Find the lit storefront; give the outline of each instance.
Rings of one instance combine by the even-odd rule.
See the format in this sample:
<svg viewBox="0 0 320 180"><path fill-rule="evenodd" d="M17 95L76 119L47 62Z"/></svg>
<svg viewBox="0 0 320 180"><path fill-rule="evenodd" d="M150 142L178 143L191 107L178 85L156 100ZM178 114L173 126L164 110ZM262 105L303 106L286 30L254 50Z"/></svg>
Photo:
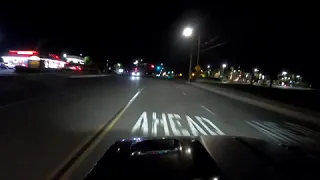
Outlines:
<svg viewBox="0 0 320 180"><path fill-rule="evenodd" d="M60 69L65 67L66 61L62 60L58 55L54 54L50 54L47 56L40 56L38 51L28 51L10 50L6 55L1 57L6 65L6 66L11 67L19 68L32 69L39 69L43 68L48 69Z"/></svg>

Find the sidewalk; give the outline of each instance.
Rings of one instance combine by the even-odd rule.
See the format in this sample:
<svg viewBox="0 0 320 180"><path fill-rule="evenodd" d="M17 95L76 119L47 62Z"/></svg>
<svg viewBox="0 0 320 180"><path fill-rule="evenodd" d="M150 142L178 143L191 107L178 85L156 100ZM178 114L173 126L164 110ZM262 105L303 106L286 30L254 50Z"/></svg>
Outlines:
<svg viewBox="0 0 320 180"><path fill-rule="evenodd" d="M291 117L311 122L318 123L320 124L320 113L317 111L310 110L305 108L294 106L291 104L289 104L275 100L268 99L254 94L245 92L230 88L225 87L217 86L213 84L196 82L192 82L191 85L201 88L214 93L218 94L249 104L269 110L285 115Z"/></svg>

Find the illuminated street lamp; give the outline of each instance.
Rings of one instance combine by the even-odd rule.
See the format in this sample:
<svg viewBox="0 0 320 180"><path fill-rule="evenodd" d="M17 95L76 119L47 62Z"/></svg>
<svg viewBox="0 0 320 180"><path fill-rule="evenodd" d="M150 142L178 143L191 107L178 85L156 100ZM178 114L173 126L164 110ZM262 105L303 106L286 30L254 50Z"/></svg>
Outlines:
<svg viewBox="0 0 320 180"><path fill-rule="evenodd" d="M193 32L193 28L189 27L185 27L183 30L182 35L185 37L190 38L188 37L192 36ZM191 79L191 75L192 69L191 71L192 67L192 50L190 51L189 64L189 72L188 79L189 83Z"/></svg>
<svg viewBox="0 0 320 180"><path fill-rule="evenodd" d="M296 78L300 78L301 76L300 75L296 75Z"/></svg>
<svg viewBox="0 0 320 180"><path fill-rule="evenodd" d="M137 65L138 64L138 60L136 60L132 63L135 65Z"/></svg>
<svg viewBox="0 0 320 180"><path fill-rule="evenodd" d="M222 70L220 74L220 76L221 78L224 73L224 70L227 66L227 64L225 63L223 64L222 65Z"/></svg>
<svg viewBox="0 0 320 180"><path fill-rule="evenodd" d="M287 75L287 73L288 72L284 71L283 70L282 75Z"/></svg>
<svg viewBox="0 0 320 180"><path fill-rule="evenodd" d="M211 69L211 65L207 65L208 70L210 67Z"/></svg>
<svg viewBox="0 0 320 180"><path fill-rule="evenodd" d="M182 35L186 37L190 37L193 33L193 29L190 27L185 27L183 30Z"/></svg>
<svg viewBox="0 0 320 180"><path fill-rule="evenodd" d="M254 67L254 72L259 72L259 69L255 68Z"/></svg>
<svg viewBox="0 0 320 180"><path fill-rule="evenodd" d="M65 54L64 52L63 57L66 58L67 56L66 52Z"/></svg>

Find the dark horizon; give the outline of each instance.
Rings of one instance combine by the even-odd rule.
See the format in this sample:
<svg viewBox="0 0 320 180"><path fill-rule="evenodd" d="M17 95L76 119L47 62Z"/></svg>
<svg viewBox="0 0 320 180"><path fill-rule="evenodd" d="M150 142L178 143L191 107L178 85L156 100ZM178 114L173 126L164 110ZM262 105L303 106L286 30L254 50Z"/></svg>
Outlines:
<svg viewBox="0 0 320 180"><path fill-rule="evenodd" d="M230 5L225 3L197 3L189 1L177 2L169 5L157 3L153 5L141 3L131 4L129 10L119 4L114 7L104 8L97 5L91 5L86 8L82 5L78 8L56 5L44 9L40 4L30 5L33 7L20 9L13 15L8 15L7 9L0 13L6 18L0 23L0 32L1 50L23 48L30 48L42 44L42 48L52 52L69 52L74 55L79 53L92 56L95 61L104 61L108 60L128 64L135 58L142 58L151 63L164 63L178 71L185 71L188 66L189 49L191 45L196 49L196 40L188 40L181 37L182 28L187 25L195 26L195 33L200 34L202 42L202 49L224 42L222 46L202 52L200 56L200 62L202 66L209 64L216 66L224 62L248 69L257 67L264 72L273 74L282 70L292 71L301 74L306 81L316 83L316 76L317 68L314 61L320 56L316 53L318 35L316 29L315 13L311 5L292 4L288 5L265 5L238 3ZM205 44L207 40L217 37L211 44ZM60 9L65 9L60 13L51 14L47 12L59 12Z"/></svg>

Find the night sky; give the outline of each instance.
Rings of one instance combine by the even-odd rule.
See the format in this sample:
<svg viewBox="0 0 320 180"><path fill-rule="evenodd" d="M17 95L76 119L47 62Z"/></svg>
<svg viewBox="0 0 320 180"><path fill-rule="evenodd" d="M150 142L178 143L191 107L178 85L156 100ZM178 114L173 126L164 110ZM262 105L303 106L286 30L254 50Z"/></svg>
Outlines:
<svg viewBox="0 0 320 180"><path fill-rule="evenodd" d="M181 37L182 28L186 25L191 25L195 27L195 33L200 35L202 40L200 62L202 66L210 63L214 68L224 62L247 69L257 67L264 72L274 74L282 70L289 70L299 73L308 81L317 82L317 62L319 58L319 22L316 4L297 4L292 3L288 4L244 3L231 4L212 1L205 2L195 1L167 1L130 2L120 1L114 2L108 1L82 4L78 1L77 3L52 1L38 2L29 2L24 4L3 4L0 13L1 17L0 24L0 50L4 51L8 49L32 49L38 46L55 53L67 52L71 54L79 54L90 55L96 61L104 61L108 59L112 61L127 64L137 57L142 58L147 62L158 63L163 62L176 71L185 71L188 67L188 57L190 48L196 49L196 35L193 40ZM204 49L219 43L225 43L217 48L204 51ZM210 43L204 43L215 37Z"/></svg>

